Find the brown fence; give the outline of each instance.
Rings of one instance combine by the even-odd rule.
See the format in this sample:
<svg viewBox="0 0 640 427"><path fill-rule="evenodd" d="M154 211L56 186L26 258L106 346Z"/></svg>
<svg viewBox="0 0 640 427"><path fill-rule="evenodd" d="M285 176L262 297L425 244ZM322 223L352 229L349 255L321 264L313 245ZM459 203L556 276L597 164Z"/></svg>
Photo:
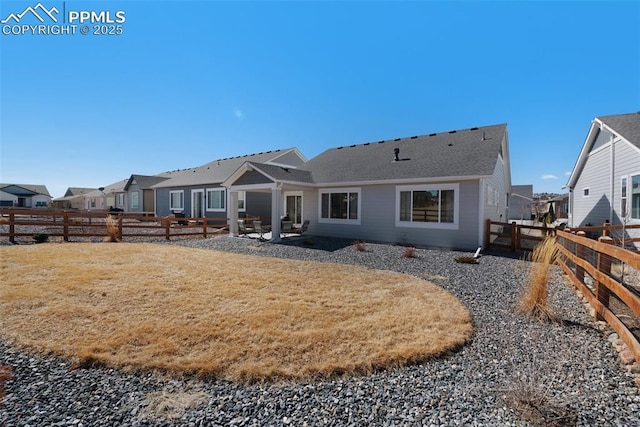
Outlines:
<svg viewBox="0 0 640 427"><path fill-rule="evenodd" d="M547 235L555 234L555 229L544 227L517 224L516 222L506 223L487 220L485 234L485 247L492 249L498 249L512 251L531 251Z"/></svg>
<svg viewBox="0 0 640 427"><path fill-rule="evenodd" d="M17 238L30 238L37 234L46 234L52 237L61 237L65 241L69 241L73 238L81 238L104 237L108 236L106 219L109 212L95 213L69 212L67 211L0 209L0 237L8 237L10 242L15 242ZM136 215L132 213L120 213L111 215L117 228L117 237L121 240L131 237L165 238L169 240L173 237L201 236L205 238L210 235L228 232L228 218L220 218L155 217L146 215Z"/></svg>
<svg viewBox="0 0 640 427"><path fill-rule="evenodd" d="M560 252L559 263L575 287L583 294L595 311L597 320L604 320L612 327L632 352L636 360L640 362L640 254L614 246L612 237L605 236L596 241L580 235L571 234L573 232L557 231L557 242Z"/></svg>
<svg viewBox="0 0 640 427"><path fill-rule="evenodd" d="M546 236L556 234L556 229L552 227L523 225L515 222L506 223L487 220L485 234L485 247L493 249L498 249L512 251L531 251ZM601 236L608 236L612 238L612 243L617 246L625 247L632 250L636 250L634 244L640 242L640 225L611 225L606 223L601 226L595 226L572 228L571 232L584 232L585 236L592 239L596 239Z"/></svg>

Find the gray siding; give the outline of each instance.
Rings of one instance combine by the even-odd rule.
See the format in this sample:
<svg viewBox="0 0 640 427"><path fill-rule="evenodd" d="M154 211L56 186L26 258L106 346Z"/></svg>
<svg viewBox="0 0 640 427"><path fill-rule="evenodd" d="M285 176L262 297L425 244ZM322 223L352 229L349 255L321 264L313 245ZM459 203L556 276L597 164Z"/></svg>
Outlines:
<svg viewBox="0 0 640 427"><path fill-rule="evenodd" d="M590 153L587 159L573 190L573 226L584 226L588 224L595 225L601 225L606 220L611 220L610 215L610 202L611 198L610 189L610 168L611 154L609 149L604 149L599 151ZM589 188L589 196L584 197L584 188Z"/></svg>
<svg viewBox="0 0 640 427"><path fill-rule="evenodd" d="M604 131L600 130L591 148L590 152L592 152L596 151L601 148L610 143L612 136L612 134L606 131Z"/></svg>
<svg viewBox="0 0 640 427"><path fill-rule="evenodd" d="M630 211L631 207L631 175L640 175L640 150L634 146L624 141L620 140L614 144L615 160L615 172L613 184L614 188L614 192L611 199L614 207L614 213L612 221L615 224L622 224L623 221L621 209L621 177L627 177L627 206ZM640 223L637 219L634 223Z"/></svg>
<svg viewBox="0 0 640 427"><path fill-rule="evenodd" d="M459 226L457 230L407 227L396 227L395 223L396 213L396 185L373 185L360 187L361 207L360 215L361 221L360 225L322 223L318 222L319 210L319 192L305 192L303 201L305 218L311 221L309 234L334 237L416 245L420 246L465 249L475 249L478 245L479 228L478 209L478 180L459 183Z"/></svg>
<svg viewBox="0 0 640 427"><path fill-rule="evenodd" d="M530 220L531 216L531 207L532 203L530 199L533 199L533 185L513 185L510 195L509 210L509 220ZM517 194L526 197L527 199L520 197L514 195Z"/></svg>
<svg viewBox="0 0 640 427"><path fill-rule="evenodd" d="M483 205L484 215L483 219L485 220L490 219L494 221L506 222L508 220L507 195L509 189L506 188L503 159L499 157L496 163L492 177L484 181L484 198ZM490 190L495 190L497 193L497 198L494 200Z"/></svg>
<svg viewBox="0 0 640 427"><path fill-rule="evenodd" d="M262 174L256 171L247 171L239 178L232 185L243 185L262 184L271 183L272 181Z"/></svg>
<svg viewBox="0 0 640 427"><path fill-rule="evenodd" d="M271 161L276 164L282 164L291 166L296 167L301 165L305 162L294 152L290 152Z"/></svg>

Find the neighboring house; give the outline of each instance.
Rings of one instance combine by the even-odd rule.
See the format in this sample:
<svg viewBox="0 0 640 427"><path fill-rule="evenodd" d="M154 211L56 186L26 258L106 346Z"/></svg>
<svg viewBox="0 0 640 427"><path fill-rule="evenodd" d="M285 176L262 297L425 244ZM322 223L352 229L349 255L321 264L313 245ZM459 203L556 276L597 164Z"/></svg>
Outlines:
<svg viewBox="0 0 640 427"><path fill-rule="evenodd" d="M510 195L509 202L509 221L531 221L533 212L533 185L513 185Z"/></svg>
<svg viewBox="0 0 640 427"><path fill-rule="evenodd" d="M569 214L569 225L575 227L591 225L598 226L608 221L614 224L630 223L640 224L640 113L634 113L597 117L593 120L585 141L567 185L570 191Z"/></svg>
<svg viewBox="0 0 640 427"><path fill-rule="evenodd" d="M84 197L87 193L98 190L93 188L68 187L63 197L57 198L52 201L54 207L58 209L74 209L81 210L85 208L85 199Z"/></svg>
<svg viewBox="0 0 640 427"><path fill-rule="evenodd" d="M295 223L310 220L309 233L314 235L447 248L474 249L484 244L485 220L505 221L508 217L507 203L511 186L507 125L497 125L340 147L329 149L295 169L248 160L222 184L230 190L230 217L231 233L237 235L237 210L234 202L243 191L264 191L271 196L271 218L289 217ZM272 221L273 236L280 236L281 221Z"/></svg>
<svg viewBox="0 0 640 427"><path fill-rule="evenodd" d="M82 196L84 200L84 208L88 211L107 211L112 207L116 206L117 195L125 192L124 188L130 179L125 179L109 185L105 187L101 187L97 189L87 193Z"/></svg>
<svg viewBox="0 0 640 427"><path fill-rule="evenodd" d="M155 213L155 198L153 186L169 179L168 177L158 176L150 176L133 174L129 179L123 188L123 192L116 193L115 208L122 209L126 212Z"/></svg>
<svg viewBox="0 0 640 427"><path fill-rule="evenodd" d="M40 208L47 208L52 199L45 185L17 184L0 184L0 207Z"/></svg>
<svg viewBox="0 0 640 427"><path fill-rule="evenodd" d="M296 148L286 148L260 153L216 160L199 167L168 172L158 175L169 179L151 186L155 192L155 210L157 216L166 216L174 214L179 214L189 217L228 218L229 205L227 189L220 184L225 180L245 162L250 161L286 168L297 168L307 160ZM244 192L236 194L235 206L236 216L238 211L243 216L259 216L267 221L271 220L270 197L269 191L261 186L255 190L252 186L247 186Z"/></svg>

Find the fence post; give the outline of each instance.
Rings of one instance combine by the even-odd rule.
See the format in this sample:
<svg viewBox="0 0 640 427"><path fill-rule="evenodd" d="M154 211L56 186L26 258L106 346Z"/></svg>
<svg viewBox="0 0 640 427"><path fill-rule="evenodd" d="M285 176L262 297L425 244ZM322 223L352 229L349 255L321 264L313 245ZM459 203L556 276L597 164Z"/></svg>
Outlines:
<svg viewBox="0 0 640 427"><path fill-rule="evenodd" d="M485 234L485 248L488 249L489 249L490 245L491 221L491 219L487 219L485 229L486 227Z"/></svg>
<svg viewBox="0 0 640 427"><path fill-rule="evenodd" d="M122 241L123 231L123 216L122 214L118 214L118 240Z"/></svg>
<svg viewBox="0 0 640 427"><path fill-rule="evenodd" d="M203 238L207 238L207 227L208 227L207 223L207 219L205 216L203 219Z"/></svg>
<svg viewBox="0 0 640 427"><path fill-rule="evenodd" d="M9 217L9 239L11 243L15 243L15 214L10 212Z"/></svg>
<svg viewBox="0 0 640 427"><path fill-rule="evenodd" d="M609 308L610 290L604 284L597 280L596 285L596 297L598 301L604 305L604 307ZM597 270L609 276L611 272L611 259L608 255L598 252L597 259ZM608 236L603 236L598 239L599 242L613 245L613 239ZM601 321L605 319L596 311L596 321Z"/></svg>
<svg viewBox="0 0 640 427"><path fill-rule="evenodd" d="M515 221L514 220L511 224L511 251L514 252L518 249L519 244L518 243L517 232L518 234L518 229L517 225Z"/></svg>
<svg viewBox="0 0 640 427"><path fill-rule="evenodd" d="M170 229L171 221L168 216L164 218L165 226L165 234L166 240L170 240Z"/></svg>
<svg viewBox="0 0 640 427"><path fill-rule="evenodd" d="M63 240L66 242L70 241L69 240L69 218L67 213L65 213L63 217Z"/></svg>
<svg viewBox="0 0 640 427"><path fill-rule="evenodd" d="M584 275L585 271L584 268L576 264L576 274L575 272L576 277L580 282L580 283L584 284ZM584 247L580 243L576 242L576 248L575 255L580 259L584 259ZM586 233L583 231L578 231L575 235L586 238Z"/></svg>
<svg viewBox="0 0 640 427"><path fill-rule="evenodd" d="M603 225L602 237L606 237L610 236L610 232L609 228L610 224L607 219ZM609 242L604 242L607 243Z"/></svg>

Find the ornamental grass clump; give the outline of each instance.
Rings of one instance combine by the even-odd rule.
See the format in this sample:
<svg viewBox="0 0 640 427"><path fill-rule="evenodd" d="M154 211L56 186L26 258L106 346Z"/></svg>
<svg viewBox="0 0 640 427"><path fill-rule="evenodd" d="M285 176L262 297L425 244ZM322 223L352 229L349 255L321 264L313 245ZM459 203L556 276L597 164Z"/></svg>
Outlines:
<svg viewBox="0 0 640 427"><path fill-rule="evenodd" d="M532 265L527 278L527 286L518 306L520 312L531 316L541 321L557 321L557 316L553 311L549 303L547 285L550 267L555 263L558 252L555 237L548 237L533 250L531 257Z"/></svg>
<svg viewBox="0 0 640 427"><path fill-rule="evenodd" d="M106 218L107 235L104 240L106 242L118 242L118 226L117 219L112 216L113 215L108 215Z"/></svg>
<svg viewBox="0 0 640 427"><path fill-rule="evenodd" d="M409 246L404 249L402 256L404 258L415 258L416 256L416 248L412 246Z"/></svg>

